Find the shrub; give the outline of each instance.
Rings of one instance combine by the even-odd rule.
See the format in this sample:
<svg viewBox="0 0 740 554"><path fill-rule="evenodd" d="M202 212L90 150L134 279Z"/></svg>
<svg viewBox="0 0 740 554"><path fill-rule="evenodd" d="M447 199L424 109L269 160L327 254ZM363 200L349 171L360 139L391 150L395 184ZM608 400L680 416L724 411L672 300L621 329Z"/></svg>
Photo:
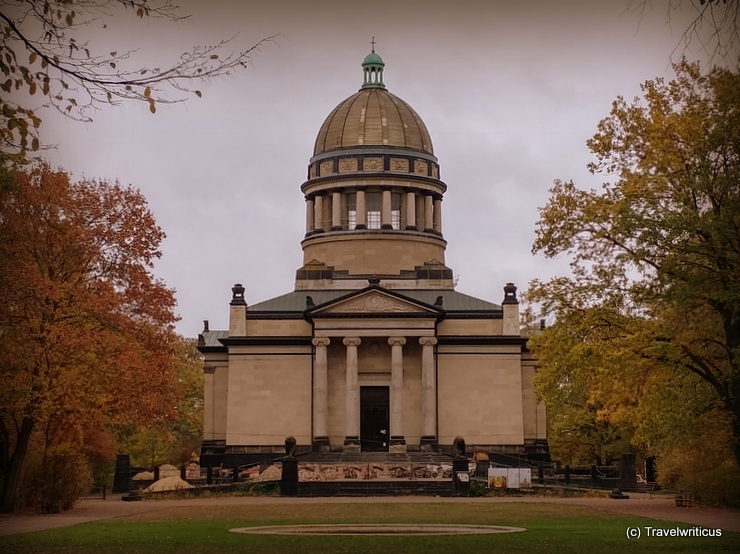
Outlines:
<svg viewBox="0 0 740 554"><path fill-rule="evenodd" d="M45 452L32 453L29 457L24 475L21 492L25 506L36 508L47 508L66 510L72 508L77 499L90 488L92 478L87 460L84 455L67 443L49 447Z"/></svg>

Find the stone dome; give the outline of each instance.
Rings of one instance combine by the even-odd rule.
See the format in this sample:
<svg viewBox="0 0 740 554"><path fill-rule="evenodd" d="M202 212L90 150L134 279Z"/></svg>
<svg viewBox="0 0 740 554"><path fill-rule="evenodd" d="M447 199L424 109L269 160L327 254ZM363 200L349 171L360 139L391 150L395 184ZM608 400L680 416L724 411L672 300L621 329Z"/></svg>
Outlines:
<svg viewBox="0 0 740 554"><path fill-rule="evenodd" d="M432 141L426 126L418 114L404 101L382 88L364 88L339 104L330 114L322 124L315 143L314 155L340 148L353 148L365 146L400 147L423 151L433 155Z"/></svg>
<svg viewBox="0 0 740 554"><path fill-rule="evenodd" d="M321 126L314 146L314 156L334 149L365 147L401 147L434 154L430 135L420 116L404 101L386 90L383 80L384 61L373 51L362 63L365 79L361 90L340 103L329 115Z"/></svg>

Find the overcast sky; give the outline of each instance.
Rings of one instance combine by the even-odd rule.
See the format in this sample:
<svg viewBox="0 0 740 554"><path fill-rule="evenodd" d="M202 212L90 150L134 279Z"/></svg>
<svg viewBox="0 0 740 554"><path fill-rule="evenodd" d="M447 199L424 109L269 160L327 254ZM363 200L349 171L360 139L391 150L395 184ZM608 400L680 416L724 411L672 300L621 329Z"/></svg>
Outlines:
<svg viewBox="0 0 740 554"><path fill-rule="evenodd" d="M126 104L101 110L90 124L69 121L49 112L43 114L43 140L59 145L45 156L77 177L105 178L140 188L167 237L155 272L177 291L180 333L195 337L208 318L212 329L227 328L231 285L244 282L248 305L293 291L295 270L302 265L301 241L305 230L305 206L301 189L316 135L324 119L336 105L359 89L362 79L361 63L373 37L386 64L384 78L388 90L412 105L428 126L448 189L443 204L443 233L448 242L446 261L460 280L456 290L500 304L505 282L514 281L523 291L531 279L567 273L567 260L550 260L530 254L538 211L545 204L554 179L572 179L582 187L599 188L602 178L589 175L585 166L591 159L585 144L618 95L633 98L644 80L671 75L670 60L690 17L689 4L669 18L663 1L654 1L642 18L626 11L630 0L520 1L267 1L189 0L176 3L192 17L183 22L138 20L129 11L118 15L90 42L104 51L139 48L134 57L138 66L164 66L192 45L213 43L238 34L232 48L241 50L270 35L281 35L260 49L248 70L203 86L203 98L158 108L153 116L146 105Z"/></svg>

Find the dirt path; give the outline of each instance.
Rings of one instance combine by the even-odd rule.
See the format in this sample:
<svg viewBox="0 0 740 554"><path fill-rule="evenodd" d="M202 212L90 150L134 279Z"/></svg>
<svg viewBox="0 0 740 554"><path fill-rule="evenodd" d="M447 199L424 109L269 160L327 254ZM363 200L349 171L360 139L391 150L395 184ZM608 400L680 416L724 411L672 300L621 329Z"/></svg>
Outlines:
<svg viewBox="0 0 740 554"><path fill-rule="evenodd" d="M165 500L134 502L122 502L119 496L110 497L106 500L94 499L81 500L74 509L61 514L4 516L0 517L0 536L33 532L95 521L162 511L175 507L193 507L259 505L345 503L492 503L545 503L584 506L602 510L651 518L659 520L686 523L708 528L720 528L727 531L740 532L740 513L724 510L698 507L678 508L672 498L650 498L646 495L632 494L630 499L616 500L605 498L445 498L435 497L297 498L263 497L234 497L199 499Z"/></svg>

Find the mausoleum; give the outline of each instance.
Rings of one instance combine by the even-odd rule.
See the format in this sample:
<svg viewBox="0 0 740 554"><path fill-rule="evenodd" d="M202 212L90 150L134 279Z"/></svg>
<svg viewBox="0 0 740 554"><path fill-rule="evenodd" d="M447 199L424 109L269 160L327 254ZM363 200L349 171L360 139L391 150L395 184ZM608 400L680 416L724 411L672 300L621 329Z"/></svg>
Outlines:
<svg viewBox="0 0 740 554"><path fill-rule="evenodd" d="M411 106L385 88L383 59L373 50L362 63L364 80L359 91L337 105L319 128L305 182L300 187L306 206L306 231L302 241L303 264L297 271L293 292L248 306L248 289L239 283L233 286L228 330L210 330L206 322L197 344L205 359L205 421L203 455L210 463L230 466L281 453L286 436L295 436L299 452L370 451L398 453L449 448L458 435L473 449L524 455L546 449L544 406L538 404L532 382L537 367L520 332L517 289L512 283L502 284L501 304L457 292L452 270L445 264L442 206L447 191L426 125Z"/></svg>

